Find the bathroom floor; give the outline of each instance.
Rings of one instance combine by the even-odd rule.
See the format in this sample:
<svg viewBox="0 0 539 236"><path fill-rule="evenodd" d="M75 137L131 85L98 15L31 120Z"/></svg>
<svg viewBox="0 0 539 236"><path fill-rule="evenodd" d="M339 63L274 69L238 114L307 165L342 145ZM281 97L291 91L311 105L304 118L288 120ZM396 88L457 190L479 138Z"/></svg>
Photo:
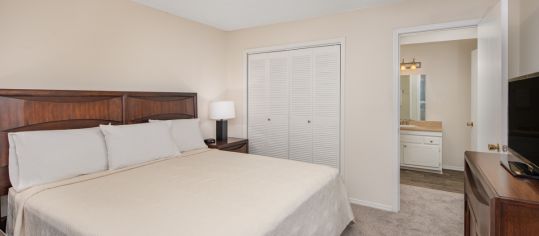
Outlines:
<svg viewBox="0 0 539 236"><path fill-rule="evenodd" d="M444 169L442 174L426 172L403 169L400 170L401 175L400 180L401 180L401 184L421 187L439 190L458 193L464 193L464 172Z"/></svg>

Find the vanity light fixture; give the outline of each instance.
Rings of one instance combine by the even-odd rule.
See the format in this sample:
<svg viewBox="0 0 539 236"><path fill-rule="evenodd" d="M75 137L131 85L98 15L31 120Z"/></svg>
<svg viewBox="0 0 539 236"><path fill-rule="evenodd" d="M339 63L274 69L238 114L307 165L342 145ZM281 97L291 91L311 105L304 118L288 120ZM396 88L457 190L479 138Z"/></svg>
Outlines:
<svg viewBox="0 0 539 236"><path fill-rule="evenodd" d="M400 69L404 71L405 70L409 70L409 69L413 70L421 68L421 62L417 62L416 63L415 58L411 61L413 62L405 62L403 57L401 64L400 65Z"/></svg>

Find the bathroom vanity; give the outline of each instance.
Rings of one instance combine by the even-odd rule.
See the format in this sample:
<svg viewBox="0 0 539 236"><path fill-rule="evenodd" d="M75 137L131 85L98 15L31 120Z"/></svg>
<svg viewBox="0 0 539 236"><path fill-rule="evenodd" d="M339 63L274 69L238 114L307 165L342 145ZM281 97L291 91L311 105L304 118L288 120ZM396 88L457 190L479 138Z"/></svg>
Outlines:
<svg viewBox="0 0 539 236"><path fill-rule="evenodd" d="M443 133L441 122L433 121L408 121L404 124L401 124L400 143L400 159L402 168L418 169L432 171L442 173L442 155Z"/></svg>
<svg viewBox="0 0 539 236"><path fill-rule="evenodd" d="M400 157L401 167L410 169L423 170L442 173L442 153L443 135L442 122L438 121L426 121L427 117L426 75L418 74L412 74L410 75L401 75L401 98L400 115L401 119L400 134Z"/></svg>

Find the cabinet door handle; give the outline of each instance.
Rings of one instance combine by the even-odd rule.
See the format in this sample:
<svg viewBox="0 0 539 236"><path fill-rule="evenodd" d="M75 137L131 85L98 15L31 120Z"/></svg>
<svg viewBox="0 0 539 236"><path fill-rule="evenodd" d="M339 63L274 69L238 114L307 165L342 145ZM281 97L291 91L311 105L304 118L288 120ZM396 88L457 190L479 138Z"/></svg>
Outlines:
<svg viewBox="0 0 539 236"><path fill-rule="evenodd" d="M267 121L271 121L271 118L267 118Z"/></svg>
<svg viewBox="0 0 539 236"><path fill-rule="evenodd" d="M310 124L311 122L311 120L309 120L306 122Z"/></svg>

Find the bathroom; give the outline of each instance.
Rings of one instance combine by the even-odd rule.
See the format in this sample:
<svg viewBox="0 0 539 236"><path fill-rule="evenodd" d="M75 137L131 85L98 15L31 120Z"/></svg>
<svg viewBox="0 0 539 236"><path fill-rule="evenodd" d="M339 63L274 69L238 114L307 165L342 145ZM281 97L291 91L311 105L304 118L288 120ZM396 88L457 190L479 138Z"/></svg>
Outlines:
<svg viewBox="0 0 539 236"><path fill-rule="evenodd" d="M464 181L464 151L473 149L473 104L476 91L474 84L477 80L477 29L472 27L447 30L408 34L400 37L400 134L401 184L416 186L452 192L462 192Z"/></svg>

